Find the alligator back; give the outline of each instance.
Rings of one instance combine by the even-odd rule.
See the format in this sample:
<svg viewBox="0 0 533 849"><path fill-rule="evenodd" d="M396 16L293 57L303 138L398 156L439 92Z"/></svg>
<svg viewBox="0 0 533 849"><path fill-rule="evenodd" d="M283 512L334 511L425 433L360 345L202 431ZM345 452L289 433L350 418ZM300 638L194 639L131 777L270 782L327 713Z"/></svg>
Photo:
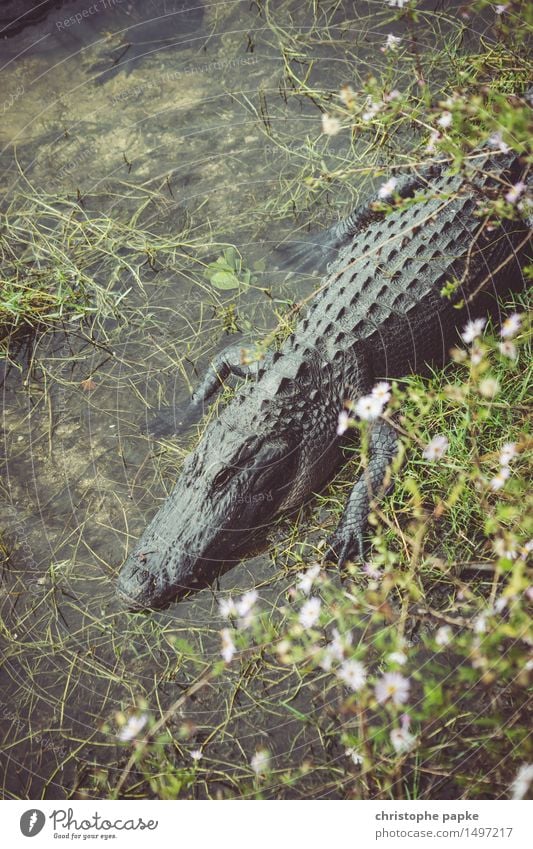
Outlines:
<svg viewBox="0 0 533 849"><path fill-rule="evenodd" d="M451 173L442 169L417 196L420 200L404 202L401 208L379 217L350 239L333 264L325 284L287 345L287 349L318 347L324 359L330 363L337 359L344 368L351 352L368 357L373 377L396 377L421 368L428 362L443 362L457 334L457 329L472 312L479 316L496 303L496 296L511 288L523 285L519 262L521 249L527 241L528 227L522 220L506 222L493 228L481 213L483 200L492 193L501 193L504 185L517 182L523 169L517 157L504 155L498 157L480 154L468 165L465 173ZM457 280L455 297L445 298L441 293L444 285ZM466 305L458 310L461 301Z"/></svg>

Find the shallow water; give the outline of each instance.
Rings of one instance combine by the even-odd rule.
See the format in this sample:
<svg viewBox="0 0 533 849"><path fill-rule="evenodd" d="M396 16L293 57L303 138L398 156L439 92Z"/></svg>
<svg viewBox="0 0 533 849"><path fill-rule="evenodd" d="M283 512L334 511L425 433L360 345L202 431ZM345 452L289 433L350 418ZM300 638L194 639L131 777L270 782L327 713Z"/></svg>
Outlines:
<svg viewBox="0 0 533 849"><path fill-rule="evenodd" d="M207 591L152 617L131 617L121 611L113 596L114 580L123 557L171 488L180 455L163 454L140 433L139 426L161 402L182 404L212 353L229 342L218 307L234 303L246 339L253 339L275 324L275 309L310 292L316 281L275 274L271 249L294 227L293 220L269 216L268 203L294 169L294 158L271 144L260 114L266 98L269 121L297 147L320 132L319 114L312 104L287 95L279 50L263 16L249 2L182 3L159 0L141 3L115 2L84 16L87 2L70 2L3 42L2 190L8 203L20 191L77 197L84 210L126 220L147 199L141 225L156 234L173 235L187 227L204 245L202 257L209 262L221 252L215 243L236 243L258 284L240 293L210 293L183 263L172 273L145 266L143 286L128 293L129 323L111 322L90 341L82 331L40 337L32 370L24 351L12 354L21 369L4 367L2 387L2 488L0 528L11 552L1 593L5 656L1 671L2 775L5 798L100 796L97 775L103 768L114 786L128 753L116 745L115 713L147 700L147 710L158 716L190 684L194 667L176 652L174 639L186 637L206 661L218 656L221 621L216 611L219 594L257 586L268 604L283 598L290 576L284 558L273 549L224 575L218 592ZM260 706L251 670L206 687L176 716L174 728L191 722L190 739L173 753L174 763L190 767L186 753L213 735L206 759L226 793L226 775L245 776L250 755L266 738L280 763L301 762L308 754L333 764L338 753L323 750L312 728L293 740L297 726L282 703L305 707L295 680L273 680L270 687L260 684ZM358 44L361 64L384 61L366 34L381 33L384 23L371 4L361 4L361 31L342 31L342 7L336 14L336 49L317 40L313 77L335 92L346 79L345 44ZM298 27L311 20L311 4L279 3L272 6L285 21L289 6L297 10ZM328 208L326 195L320 198L320 218L336 218L350 192ZM211 794L218 781L212 778L199 795ZM186 379L178 364L187 352ZM90 378L96 386L87 391L82 382Z"/></svg>

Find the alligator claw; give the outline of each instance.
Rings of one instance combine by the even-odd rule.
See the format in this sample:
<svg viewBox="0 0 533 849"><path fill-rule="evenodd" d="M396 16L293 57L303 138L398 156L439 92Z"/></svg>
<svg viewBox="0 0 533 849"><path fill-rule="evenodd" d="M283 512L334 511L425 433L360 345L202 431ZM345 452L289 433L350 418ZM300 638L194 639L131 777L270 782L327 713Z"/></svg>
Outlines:
<svg viewBox="0 0 533 849"><path fill-rule="evenodd" d="M351 533L338 528L335 532L328 537L324 559L330 561L337 562L341 570L348 561L363 561L366 546L362 532Z"/></svg>

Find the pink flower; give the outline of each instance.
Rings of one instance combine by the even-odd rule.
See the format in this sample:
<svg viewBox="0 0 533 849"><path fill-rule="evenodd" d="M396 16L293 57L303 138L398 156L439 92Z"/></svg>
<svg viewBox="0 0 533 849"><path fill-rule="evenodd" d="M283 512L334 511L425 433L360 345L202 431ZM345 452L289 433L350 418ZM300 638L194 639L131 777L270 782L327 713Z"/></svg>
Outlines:
<svg viewBox="0 0 533 849"><path fill-rule="evenodd" d="M520 181L513 186L508 190L504 197L507 202L511 204L515 204L525 189L527 183Z"/></svg>

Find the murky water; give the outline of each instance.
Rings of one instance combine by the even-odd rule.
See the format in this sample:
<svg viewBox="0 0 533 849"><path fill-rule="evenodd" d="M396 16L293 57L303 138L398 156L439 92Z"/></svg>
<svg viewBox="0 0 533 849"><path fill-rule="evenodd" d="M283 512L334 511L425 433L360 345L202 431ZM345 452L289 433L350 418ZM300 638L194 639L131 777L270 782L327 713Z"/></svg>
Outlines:
<svg viewBox="0 0 533 849"><path fill-rule="evenodd" d="M249 340L275 324L275 310L311 291L313 280L287 280L273 270L272 248L295 224L269 213L269 203L296 168L294 158L273 145L266 132L269 123L296 147L319 135L319 114L312 104L290 97L277 41L263 13L247 1L201 3L154 0L140 3L80 0L65 3L2 42L2 190L7 202L21 192L76 198L84 211L126 221L144 204L138 224L158 237L187 232L203 246L196 254L208 262L221 253L220 242L237 244L257 283L243 292L213 293L204 278L182 261L174 271L146 260L142 289L133 285L124 302L130 321L108 321L104 328L41 336L32 369L24 350L11 353L20 370L5 363L2 387L2 488L0 528L11 552L2 585L4 661L1 669L2 781L6 798L105 794L96 779L103 769L114 786L127 756L117 745L114 715L146 700L148 710L159 716L190 684L193 667L176 649L176 639L186 638L207 661L219 650L217 596L210 590L152 617L128 617L115 602L112 585L125 554L170 488L180 458L161 452L139 430L150 406L183 401L212 353L232 340L225 324L230 314ZM270 688L262 684L259 706L251 669L203 689L173 720L175 730L186 720L192 725L189 740L176 744L170 762L188 767L187 751L210 739L205 762L220 779L220 792L230 792L225 775L245 775L251 753L266 738L281 762L300 762L308 755L334 762L335 751L323 752L312 730L293 740L296 726L282 702L300 705L296 682L273 679ZM346 45L369 67L376 52L367 35L384 28L382 4L360 4L361 29L343 27L346 13L338 2L327 4L336 48L317 37L312 78L335 91L346 80ZM282 597L287 581L284 559L273 549L223 576L221 593L257 586L271 603ZM295 34L313 22L313 3L277 3L268 7ZM348 192L329 210L325 194L319 199L322 219L336 217ZM212 777L200 794L212 793L217 781Z"/></svg>

